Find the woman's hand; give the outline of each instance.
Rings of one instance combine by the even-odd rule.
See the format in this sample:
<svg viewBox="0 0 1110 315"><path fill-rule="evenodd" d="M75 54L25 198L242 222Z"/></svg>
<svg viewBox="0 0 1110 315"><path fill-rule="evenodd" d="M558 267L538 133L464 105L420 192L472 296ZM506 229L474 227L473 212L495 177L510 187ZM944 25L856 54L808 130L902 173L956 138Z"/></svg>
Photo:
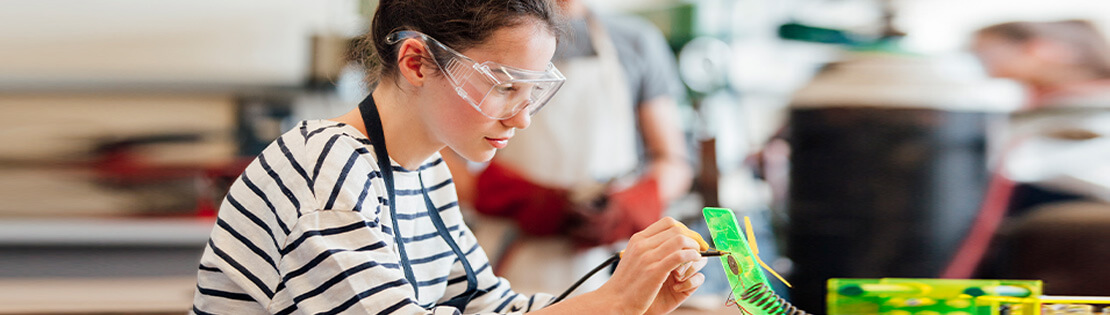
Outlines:
<svg viewBox="0 0 1110 315"><path fill-rule="evenodd" d="M673 219L668 217L658 221L632 236L613 276L597 291L611 297L623 314L660 314L670 312L688 297L704 280L704 276L697 273L705 264L699 253L699 244L693 239L682 234L685 229Z"/></svg>
<svg viewBox="0 0 1110 315"><path fill-rule="evenodd" d="M702 258L694 262L687 262L672 272L658 292L653 302L645 314L666 314L672 311L698 289L705 282L705 275L699 272L707 263L707 258Z"/></svg>

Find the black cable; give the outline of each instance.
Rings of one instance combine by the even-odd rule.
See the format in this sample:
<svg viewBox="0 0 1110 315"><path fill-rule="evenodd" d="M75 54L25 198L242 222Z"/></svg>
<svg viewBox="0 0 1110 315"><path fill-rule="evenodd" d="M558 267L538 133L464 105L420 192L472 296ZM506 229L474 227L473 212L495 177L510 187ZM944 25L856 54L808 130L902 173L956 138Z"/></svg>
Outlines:
<svg viewBox="0 0 1110 315"><path fill-rule="evenodd" d="M554 304L564 299L571 293L587 280L599 271L612 264L620 260L621 256L621 253L616 253L604 262L596 267L581 278L555 299L550 304Z"/></svg>
<svg viewBox="0 0 1110 315"><path fill-rule="evenodd" d="M601 264L596 267L581 278L553 301L550 303L553 304L562 300L566 297L597 272L614 263L620 260L623 251L622 251L615 254ZM714 249L700 252L702 257L713 257L725 255L725 252L721 252Z"/></svg>

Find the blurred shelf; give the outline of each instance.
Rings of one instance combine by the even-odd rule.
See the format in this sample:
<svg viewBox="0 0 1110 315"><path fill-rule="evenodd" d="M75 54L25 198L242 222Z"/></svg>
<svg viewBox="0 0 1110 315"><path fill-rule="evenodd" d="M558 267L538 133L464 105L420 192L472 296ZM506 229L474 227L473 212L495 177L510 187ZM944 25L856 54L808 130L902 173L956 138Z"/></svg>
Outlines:
<svg viewBox="0 0 1110 315"><path fill-rule="evenodd" d="M0 314L181 314L188 311L193 300L195 277L136 277L132 278L105 278L83 279L48 278L20 279L0 279Z"/></svg>
<svg viewBox="0 0 1110 315"><path fill-rule="evenodd" d="M207 240L214 223L214 218L29 218L0 219L0 246L183 246L188 247L203 246Z"/></svg>

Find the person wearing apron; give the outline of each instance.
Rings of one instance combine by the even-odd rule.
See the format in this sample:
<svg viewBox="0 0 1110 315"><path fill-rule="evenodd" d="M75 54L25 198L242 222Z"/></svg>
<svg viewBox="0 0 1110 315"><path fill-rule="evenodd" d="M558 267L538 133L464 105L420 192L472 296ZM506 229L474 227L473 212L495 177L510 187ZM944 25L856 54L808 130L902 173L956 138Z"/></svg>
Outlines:
<svg viewBox="0 0 1110 315"><path fill-rule="evenodd" d="M582 31L567 42L587 41L594 53L578 55L569 54L560 46L555 63L568 79L558 95L554 96L542 116L536 116L528 129L518 131L514 143L500 151L497 156L474 180L474 207L479 213L511 219L504 221L483 216L478 234L480 242L504 242L499 245L484 245L506 249L496 254L495 272L514 282L514 287L524 292L561 291L621 247L631 233L660 218L667 203L688 191L692 177L677 117L677 109L671 94L657 94L647 99L636 99L627 76L615 41L603 20L574 1L564 1ZM604 283L605 277L595 277L585 284L581 293ZM658 37L660 45L647 47L662 50L673 59L658 33L649 33ZM666 62L648 62L637 67L665 67ZM647 156L647 164L641 159L642 150Z"/></svg>
<svg viewBox="0 0 1110 315"><path fill-rule="evenodd" d="M1110 210L1110 42L1097 26L1086 20L1063 20L1059 21L1016 21L987 26L974 33L972 50L991 76L1015 80L1027 88L1028 100L1024 107L1012 113L1001 127L991 131L991 144L996 147L994 182L996 194L987 194L997 206L981 210L973 228L943 275L954 278L1033 278L1045 280L1045 289L1053 294L1106 294L1110 292L1109 277L1093 278L1108 255L1083 248L1106 243L1110 238ZM1071 254L1058 255L1068 249L1075 249Z"/></svg>

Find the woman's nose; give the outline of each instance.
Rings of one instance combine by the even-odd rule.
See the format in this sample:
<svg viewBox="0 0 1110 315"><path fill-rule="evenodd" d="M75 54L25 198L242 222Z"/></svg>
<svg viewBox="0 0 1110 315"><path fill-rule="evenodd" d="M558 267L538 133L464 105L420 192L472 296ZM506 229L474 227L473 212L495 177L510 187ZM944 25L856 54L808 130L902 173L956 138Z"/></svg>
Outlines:
<svg viewBox="0 0 1110 315"><path fill-rule="evenodd" d="M507 127L519 129L525 129L530 125L531 121L531 116L529 108L527 106L521 110L513 116L503 120L500 122Z"/></svg>

